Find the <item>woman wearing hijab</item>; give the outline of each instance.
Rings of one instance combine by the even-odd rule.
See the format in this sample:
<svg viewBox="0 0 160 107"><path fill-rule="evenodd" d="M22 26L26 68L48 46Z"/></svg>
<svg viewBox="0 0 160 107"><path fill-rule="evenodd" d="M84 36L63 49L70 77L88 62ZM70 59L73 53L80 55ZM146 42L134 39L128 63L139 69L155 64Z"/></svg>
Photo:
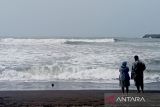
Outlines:
<svg viewBox="0 0 160 107"><path fill-rule="evenodd" d="M129 69L127 65L127 62L123 62L120 68L119 69L120 74L119 77L120 84L123 94L124 92L124 88L126 88L126 93L128 93L130 84L130 78L129 73Z"/></svg>

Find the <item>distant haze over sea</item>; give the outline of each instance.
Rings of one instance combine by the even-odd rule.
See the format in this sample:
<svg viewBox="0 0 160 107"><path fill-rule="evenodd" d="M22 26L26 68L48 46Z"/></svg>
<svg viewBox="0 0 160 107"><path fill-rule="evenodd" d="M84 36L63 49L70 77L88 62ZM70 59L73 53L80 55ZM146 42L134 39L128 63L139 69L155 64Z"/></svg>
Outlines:
<svg viewBox="0 0 160 107"><path fill-rule="evenodd" d="M13 35L11 36L7 35L9 36L4 36L0 35L0 38L22 38L29 39L27 38L33 39L31 38L40 39L55 38L60 38L58 39L63 38L142 38L143 36L144 35L134 36L123 36L113 35L115 36L111 35L106 35L108 36L104 35L29 35L17 36Z"/></svg>

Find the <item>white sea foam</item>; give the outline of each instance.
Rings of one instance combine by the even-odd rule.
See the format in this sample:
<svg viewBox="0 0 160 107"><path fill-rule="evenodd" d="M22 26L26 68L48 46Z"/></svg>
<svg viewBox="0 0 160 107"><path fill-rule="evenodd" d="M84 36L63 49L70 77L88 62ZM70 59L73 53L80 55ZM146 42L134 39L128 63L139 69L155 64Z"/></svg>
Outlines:
<svg viewBox="0 0 160 107"><path fill-rule="evenodd" d="M28 70L24 70L23 72L14 70L7 70L7 69L2 71L0 76L0 80L3 81L7 80L11 81L15 80L13 81L67 81L92 82L110 83L118 83L119 72L118 69L107 69L103 68L91 69L80 69L75 67L69 68L62 68L54 66L47 66L43 67L34 67ZM144 73L145 75L144 79L146 83L159 81L160 79L160 73L155 73L147 74L149 73Z"/></svg>
<svg viewBox="0 0 160 107"><path fill-rule="evenodd" d="M100 68L95 69L85 70L80 69L80 70L77 68L66 68L65 71L55 71L62 69L62 68L47 66L49 67L43 67L35 68L33 67L32 69L22 72L14 70L6 70L2 72L1 71L0 80L5 80L14 81L12 80L21 81L51 81L62 80L71 81L69 80L78 81L83 81L88 82L93 81L98 82L96 81L114 82L112 81L116 82L117 80L118 75L117 71L119 70L108 69Z"/></svg>
<svg viewBox="0 0 160 107"><path fill-rule="evenodd" d="M149 43L141 41L136 43L136 45L132 42L127 42L125 41L114 43L115 39L17 39L9 38L11 39L5 38L0 40L0 81L8 80L13 81L13 80L20 81L62 81L62 80L67 81L81 81L92 82L90 81L99 82L106 82L111 83L115 82L118 83L118 79L119 73L118 69L122 62L123 61L127 61L130 68L133 61L133 57L135 54L139 55L141 59L145 62L147 66L147 70L149 69L151 73L145 72L145 82L149 82L160 81L160 71L154 72L155 68L158 70L160 69L155 67L154 67L160 59L159 55L160 53L159 42L154 43L150 42L151 46L144 45ZM90 43L86 45L74 45L74 43ZM95 44L103 43L100 45L95 45ZM67 42L72 44L68 45ZM102 44L106 42L108 44ZM156 63L150 63L154 61Z"/></svg>
<svg viewBox="0 0 160 107"><path fill-rule="evenodd" d="M68 44L81 43L102 43L115 42L115 39L111 38L112 39L70 39L66 40L65 44L66 43Z"/></svg>
<svg viewBox="0 0 160 107"><path fill-rule="evenodd" d="M29 44L27 45L32 44L53 44L60 43L58 44L67 43L102 43L115 42L115 39L112 38L108 39L21 39L7 38L3 38L5 39L1 39L0 42L2 44Z"/></svg>

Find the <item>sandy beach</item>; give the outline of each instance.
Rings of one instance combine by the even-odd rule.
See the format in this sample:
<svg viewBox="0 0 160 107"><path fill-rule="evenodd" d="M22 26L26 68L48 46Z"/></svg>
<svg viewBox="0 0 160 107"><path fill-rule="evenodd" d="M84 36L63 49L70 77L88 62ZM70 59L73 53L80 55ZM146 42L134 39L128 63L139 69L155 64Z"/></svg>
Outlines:
<svg viewBox="0 0 160 107"><path fill-rule="evenodd" d="M121 91L119 90L49 90L45 91L36 90L32 91L0 91L0 107L56 107L54 106L60 107L81 106L89 106L93 107L100 106L104 106L105 103L104 102L105 98L104 95L109 95L112 93L121 94ZM149 106L153 106L156 105L160 106L160 103L156 103L160 100L160 94L155 94L158 96L153 96L153 101L147 102L145 103ZM135 93L135 95L142 95L145 97L149 97L150 93L152 95L154 95L154 93L160 93L160 91L156 91L152 90L148 91L145 91L145 93L137 94L135 90L131 90L130 93L131 94ZM114 106L119 106L115 104ZM136 106L136 103L135 104Z"/></svg>

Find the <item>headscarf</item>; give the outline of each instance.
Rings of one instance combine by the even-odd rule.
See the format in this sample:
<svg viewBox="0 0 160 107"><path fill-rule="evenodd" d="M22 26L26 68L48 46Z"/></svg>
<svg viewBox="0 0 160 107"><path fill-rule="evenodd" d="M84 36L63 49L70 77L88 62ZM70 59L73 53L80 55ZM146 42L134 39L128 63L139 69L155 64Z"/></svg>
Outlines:
<svg viewBox="0 0 160 107"><path fill-rule="evenodd" d="M123 63L122 61L122 67L126 67L127 63L125 60Z"/></svg>

